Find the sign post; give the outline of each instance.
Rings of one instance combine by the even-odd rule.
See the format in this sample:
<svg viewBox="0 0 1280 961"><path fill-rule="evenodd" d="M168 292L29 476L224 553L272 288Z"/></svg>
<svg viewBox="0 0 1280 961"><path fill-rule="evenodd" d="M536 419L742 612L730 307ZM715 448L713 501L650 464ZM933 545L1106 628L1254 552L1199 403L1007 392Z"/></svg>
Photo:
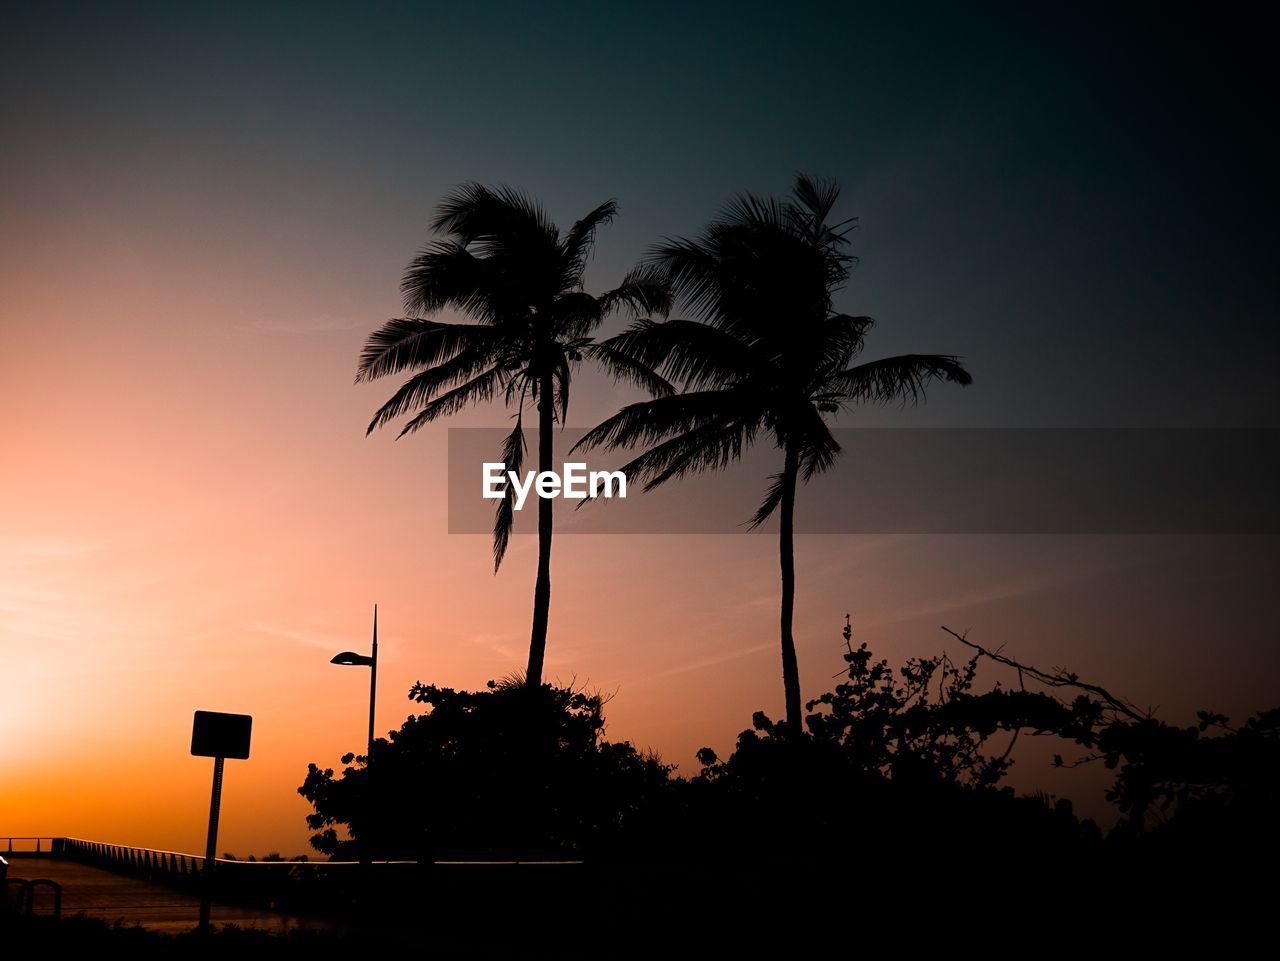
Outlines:
<svg viewBox="0 0 1280 961"><path fill-rule="evenodd" d="M191 750L193 756L214 757L214 763L210 810L206 849L201 879L202 889L199 926L202 931L209 931L210 921L224 763L225 758L245 759L249 758L252 722L252 716L196 710L194 717Z"/></svg>

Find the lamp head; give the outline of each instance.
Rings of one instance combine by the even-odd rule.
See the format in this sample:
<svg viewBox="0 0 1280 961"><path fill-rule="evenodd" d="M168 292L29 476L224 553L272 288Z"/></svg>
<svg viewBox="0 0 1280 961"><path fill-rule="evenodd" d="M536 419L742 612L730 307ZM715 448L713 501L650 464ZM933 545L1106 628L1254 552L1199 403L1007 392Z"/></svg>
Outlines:
<svg viewBox="0 0 1280 961"><path fill-rule="evenodd" d="M373 662L372 657L349 651L345 651L335 655L329 663L344 666L372 666Z"/></svg>

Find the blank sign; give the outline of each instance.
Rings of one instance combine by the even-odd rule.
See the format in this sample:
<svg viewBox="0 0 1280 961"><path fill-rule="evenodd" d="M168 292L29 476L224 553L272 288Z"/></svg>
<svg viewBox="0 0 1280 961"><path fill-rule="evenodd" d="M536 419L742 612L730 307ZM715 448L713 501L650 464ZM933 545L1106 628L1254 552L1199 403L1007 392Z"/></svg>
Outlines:
<svg viewBox="0 0 1280 961"><path fill-rule="evenodd" d="M248 715L202 711L196 710L194 716L191 749L191 754L195 756L218 757L241 759L249 759L252 717Z"/></svg>

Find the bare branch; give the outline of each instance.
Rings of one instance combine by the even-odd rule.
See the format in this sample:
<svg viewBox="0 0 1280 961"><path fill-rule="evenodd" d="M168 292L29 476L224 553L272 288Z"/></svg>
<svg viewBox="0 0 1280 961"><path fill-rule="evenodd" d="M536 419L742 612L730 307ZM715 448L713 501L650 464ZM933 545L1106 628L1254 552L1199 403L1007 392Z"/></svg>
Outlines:
<svg viewBox="0 0 1280 961"><path fill-rule="evenodd" d="M1130 702L1111 693L1103 687L1080 680L1077 675L1062 669L1046 672L1033 666L1023 664L997 651L991 651L967 639L966 635L942 625L942 630L981 655L1018 671L1020 678L1025 675L1049 687L1058 688L1074 688L1095 695L1117 712L1136 721L1146 721L1152 718L1152 712L1143 712Z"/></svg>

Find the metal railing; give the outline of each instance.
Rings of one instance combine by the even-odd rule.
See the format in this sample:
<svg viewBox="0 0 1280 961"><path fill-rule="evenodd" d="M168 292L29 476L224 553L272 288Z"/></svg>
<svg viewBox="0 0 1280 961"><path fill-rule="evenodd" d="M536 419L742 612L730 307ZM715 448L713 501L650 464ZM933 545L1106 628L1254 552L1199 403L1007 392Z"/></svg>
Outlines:
<svg viewBox="0 0 1280 961"><path fill-rule="evenodd" d="M205 856L68 837L58 839L61 854L75 860L126 872L158 877L188 878L198 876L204 869ZM289 860L253 861L225 858L215 858L217 871L229 870L236 871L244 869L275 872L348 870L360 867L360 861L295 861ZM416 861L391 860L373 862L377 865L419 865Z"/></svg>
<svg viewBox="0 0 1280 961"><path fill-rule="evenodd" d="M375 862L374 879L360 862L300 861L244 861L220 858L214 860L213 891L215 901L237 903L262 908L322 915L352 901L359 891L371 887L401 889L414 885L424 867L413 860ZM193 894L202 892L205 873L204 856L74 838L63 838L59 849L63 858Z"/></svg>
<svg viewBox="0 0 1280 961"><path fill-rule="evenodd" d="M214 901L330 920L367 914L376 909L380 917L419 917L423 904L433 904L433 910L451 916L474 909L475 904L511 903L530 904L575 888L585 897L592 885L592 873L579 861L556 860L416 861L246 861L218 857L212 879ZM132 877L194 895L203 892L205 858L198 855L68 837L0 838L0 850L13 846L15 856L51 856ZM25 911L35 895L33 890L18 891L18 908ZM549 899L544 906L549 911L555 906ZM547 871L558 875L550 884ZM530 876L527 868L540 868Z"/></svg>
<svg viewBox="0 0 1280 961"><path fill-rule="evenodd" d="M184 879L196 876L203 870L204 857L176 852L99 842L75 838L63 838L61 846L61 855L77 861L155 879L165 878Z"/></svg>
<svg viewBox="0 0 1280 961"><path fill-rule="evenodd" d="M199 855L70 837L48 836L0 836L0 846L9 858L40 856L67 857L74 860L158 880L166 878L183 879L197 877L203 871L205 858ZM250 871L260 873L315 873L352 872L362 866L360 861L306 860L265 860L251 861L217 857L215 862L219 870L228 869L234 872ZM567 859L510 859L456 860L433 860L435 866L448 867L579 866L582 861ZM382 869L421 866L423 862L408 860L379 860L372 863Z"/></svg>
<svg viewBox="0 0 1280 961"><path fill-rule="evenodd" d="M50 855L57 856L60 852L61 843L64 839L60 837L48 836L9 836L0 839L4 844L5 848L4 853L7 857L36 856ZM15 848L15 842L19 842L19 846Z"/></svg>

